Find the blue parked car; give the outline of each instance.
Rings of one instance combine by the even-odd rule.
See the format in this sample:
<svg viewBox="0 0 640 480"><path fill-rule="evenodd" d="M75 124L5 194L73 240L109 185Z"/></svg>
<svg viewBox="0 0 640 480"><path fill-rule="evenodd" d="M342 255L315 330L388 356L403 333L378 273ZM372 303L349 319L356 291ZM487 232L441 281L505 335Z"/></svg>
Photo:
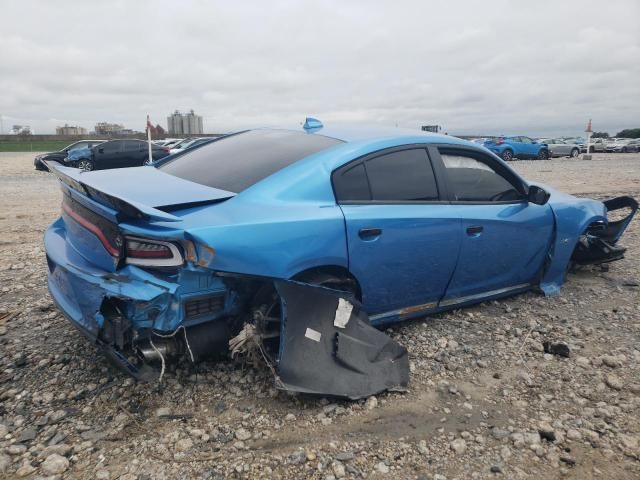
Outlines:
<svg viewBox="0 0 640 480"><path fill-rule="evenodd" d="M626 196L604 202L570 196L525 180L499 158L479 145L449 136L397 129L323 128L320 122L308 120L304 130L258 129L230 134L158 166L90 172L59 166L49 167L59 177L63 195L62 215L45 232L50 294L66 317L128 372L140 378L147 365L185 355L193 362L214 352L240 354L255 346L273 365L281 388L357 398L408 381L406 351L387 336L368 325L379 326L532 290L557 295L570 263L605 263L623 258L624 248L616 244L638 208L635 200ZM609 221L607 212L627 207L631 212L621 220Z"/></svg>
<svg viewBox="0 0 640 480"><path fill-rule="evenodd" d="M489 139L484 142L485 147L506 161L510 161L515 158L522 159L538 159L543 160L551 158L548 145L544 144L525 136L510 136L508 137L502 136L495 139Z"/></svg>

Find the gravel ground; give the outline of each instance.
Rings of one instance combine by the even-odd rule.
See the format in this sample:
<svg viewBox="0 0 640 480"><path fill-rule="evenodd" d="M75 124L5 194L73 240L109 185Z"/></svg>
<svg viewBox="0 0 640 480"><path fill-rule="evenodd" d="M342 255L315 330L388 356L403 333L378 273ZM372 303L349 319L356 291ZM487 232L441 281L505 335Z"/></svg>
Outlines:
<svg viewBox="0 0 640 480"><path fill-rule="evenodd" d="M387 331L410 351L411 379L408 392L384 394L355 403L277 392L267 371L231 363L185 365L169 372L163 385L139 385L112 368L55 309L47 293L42 237L45 227L58 216L60 195L54 178L32 169L33 154L0 154L0 232L0 476L116 479L209 478L402 478L425 479L513 478L640 479L640 222L636 219L624 238L628 257L607 269L589 268L571 274L559 297L545 298L533 293L408 323ZM513 162L513 166L524 175L579 195L607 196L630 194L640 198L640 154L595 155L592 161L563 159ZM544 340L564 342L570 347L570 358L543 353Z"/></svg>

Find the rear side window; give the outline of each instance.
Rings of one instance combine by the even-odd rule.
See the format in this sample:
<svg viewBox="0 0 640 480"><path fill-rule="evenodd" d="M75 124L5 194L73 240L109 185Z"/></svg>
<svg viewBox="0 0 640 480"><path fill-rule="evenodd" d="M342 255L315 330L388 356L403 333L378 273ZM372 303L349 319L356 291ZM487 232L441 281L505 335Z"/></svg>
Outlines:
<svg viewBox="0 0 640 480"><path fill-rule="evenodd" d="M363 162L358 164L334 175L334 187L337 200L345 201L371 200L371 195Z"/></svg>
<svg viewBox="0 0 640 480"><path fill-rule="evenodd" d="M342 143L343 141L321 135L287 130L249 130L248 131L228 136L196 149L190 150L174 160L157 167L166 173L200 184L236 193L240 192L276 172L308 156Z"/></svg>
<svg viewBox="0 0 640 480"><path fill-rule="evenodd" d="M373 200L388 201L419 201L436 200L438 195L435 178L426 152L423 148L396 152L374 158L365 162L367 175L369 180Z"/></svg>
<svg viewBox="0 0 640 480"><path fill-rule="evenodd" d="M514 202L523 200L524 196L503 176L488 165L471 156L455 153L441 153L441 157L445 166L449 180L449 184L456 201L467 201L488 203L495 202Z"/></svg>
<svg viewBox="0 0 640 480"><path fill-rule="evenodd" d="M121 141L110 141L112 142L107 142L100 146L99 148L103 149L104 153L109 153L118 152L122 151L123 143L125 142Z"/></svg>
<svg viewBox="0 0 640 480"><path fill-rule="evenodd" d="M334 172L332 178L335 192L338 202L361 201L378 201L382 202L391 201L427 201L438 200L439 196L435 178L426 150L422 149L410 149L381 155L373 158L367 159L354 165L348 165Z"/></svg>

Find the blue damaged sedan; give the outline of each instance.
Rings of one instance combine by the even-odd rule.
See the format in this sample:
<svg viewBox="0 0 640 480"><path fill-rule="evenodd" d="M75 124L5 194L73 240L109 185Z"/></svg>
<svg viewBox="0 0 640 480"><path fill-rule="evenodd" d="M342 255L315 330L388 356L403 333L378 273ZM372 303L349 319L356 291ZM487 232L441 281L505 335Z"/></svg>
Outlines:
<svg viewBox="0 0 640 480"><path fill-rule="evenodd" d="M212 356L257 354L275 367L277 385L284 389L357 398L408 382L407 350L374 327L532 290L557 295L571 263L596 264L622 259L625 249L617 243L639 206L630 196L601 201L578 198L524 180L501 159L478 144L447 136L399 129L331 128L309 118L301 130L254 129L228 135L160 165L91 172L50 164L50 169L58 176L63 193L62 216L45 232L49 290L60 311L120 367L138 378L147 378L173 359L193 362ZM622 213L613 220L607 214L614 210Z"/></svg>

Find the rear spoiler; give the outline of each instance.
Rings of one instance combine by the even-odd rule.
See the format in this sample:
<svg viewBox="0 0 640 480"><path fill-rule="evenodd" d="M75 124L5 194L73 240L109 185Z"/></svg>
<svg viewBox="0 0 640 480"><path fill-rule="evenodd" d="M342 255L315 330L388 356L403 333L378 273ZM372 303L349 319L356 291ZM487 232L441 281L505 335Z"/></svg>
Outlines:
<svg viewBox="0 0 640 480"><path fill-rule="evenodd" d="M135 202L126 201L107 194L87 185L65 173L65 169L74 171L78 170L63 166L59 162L53 161L43 161L46 167L58 178L61 183L101 204L105 205L123 214L128 218L149 220L171 222L178 222L183 220L178 217L155 208Z"/></svg>

